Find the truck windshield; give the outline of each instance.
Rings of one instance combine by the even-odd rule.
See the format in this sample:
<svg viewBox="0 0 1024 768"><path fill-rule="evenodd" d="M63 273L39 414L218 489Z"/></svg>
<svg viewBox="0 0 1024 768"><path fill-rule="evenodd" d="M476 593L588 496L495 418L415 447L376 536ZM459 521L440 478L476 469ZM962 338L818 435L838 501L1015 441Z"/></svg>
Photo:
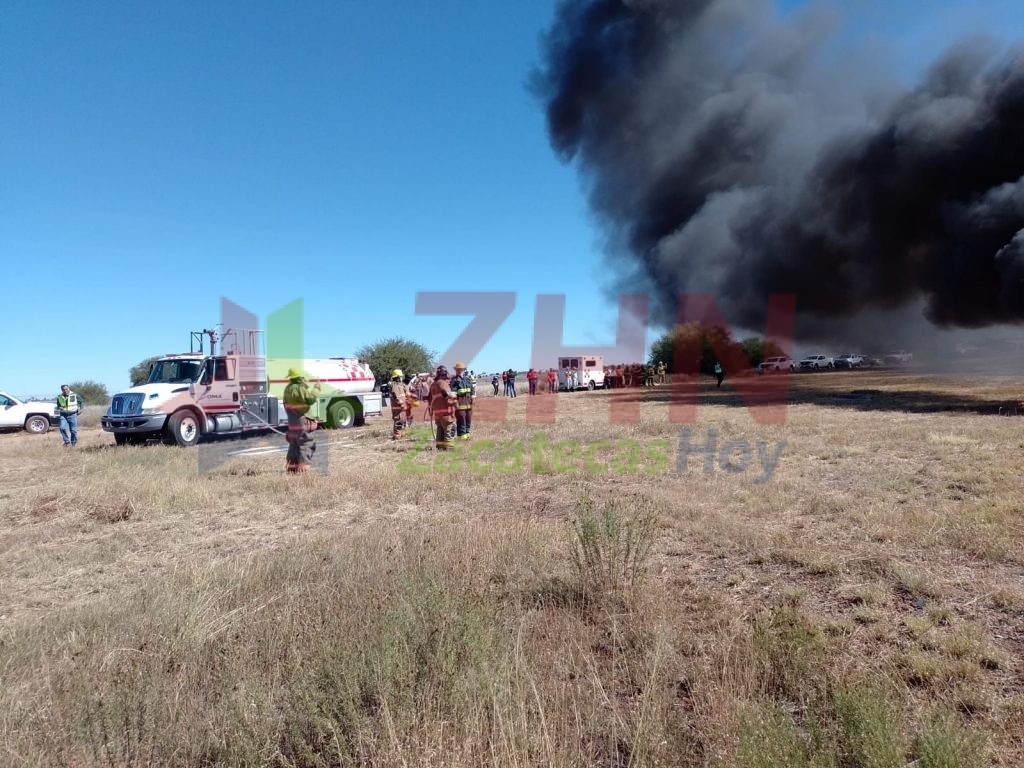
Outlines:
<svg viewBox="0 0 1024 768"><path fill-rule="evenodd" d="M148 383L179 383L194 382L198 379L202 366L202 362L197 360L161 360L156 362L149 376Z"/></svg>

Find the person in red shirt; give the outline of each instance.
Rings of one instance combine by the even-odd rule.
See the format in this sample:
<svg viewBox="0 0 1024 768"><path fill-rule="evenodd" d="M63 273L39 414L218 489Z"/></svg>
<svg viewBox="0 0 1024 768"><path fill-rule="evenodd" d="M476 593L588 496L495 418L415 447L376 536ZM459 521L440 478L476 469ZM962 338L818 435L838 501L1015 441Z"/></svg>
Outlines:
<svg viewBox="0 0 1024 768"><path fill-rule="evenodd" d="M527 376L529 388L529 395L537 395L537 386L538 374L532 367L528 371Z"/></svg>
<svg viewBox="0 0 1024 768"><path fill-rule="evenodd" d="M548 393L557 393L557 372L552 368L547 372L548 386Z"/></svg>

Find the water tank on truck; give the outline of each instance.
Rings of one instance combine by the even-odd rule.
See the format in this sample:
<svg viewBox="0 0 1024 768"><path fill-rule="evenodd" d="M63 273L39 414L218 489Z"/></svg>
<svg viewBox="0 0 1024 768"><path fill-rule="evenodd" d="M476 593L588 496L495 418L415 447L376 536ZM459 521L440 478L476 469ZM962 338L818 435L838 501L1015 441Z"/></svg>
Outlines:
<svg viewBox="0 0 1024 768"><path fill-rule="evenodd" d="M268 358L267 365L271 396L281 399L288 383L287 372L291 367L304 373L310 385L320 382L321 387L318 399L306 415L328 428L345 428L364 425L366 418L380 416L383 411L383 395L375 389L376 379L368 364L354 357L300 359Z"/></svg>

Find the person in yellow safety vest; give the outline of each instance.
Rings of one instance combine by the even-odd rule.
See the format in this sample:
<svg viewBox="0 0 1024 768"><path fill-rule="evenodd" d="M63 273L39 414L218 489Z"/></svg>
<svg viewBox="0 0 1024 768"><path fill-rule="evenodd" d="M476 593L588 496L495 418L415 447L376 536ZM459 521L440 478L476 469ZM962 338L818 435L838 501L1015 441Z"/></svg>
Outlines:
<svg viewBox="0 0 1024 768"><path fill-rule="evenodd" d="M449 450L454 443L455 433L455 409L456 397L449 384L449 376L447 370L444 366L439 366L429 392L429 405L436 428L436 449L442 451Z"/></svg>
<svg viewBox="0 0 1024 768"><path fill-rule="evenodd" d="M410 388L404 381L404 375L401 369L395 368L392 373L392 379L390 383L390 396L393 424L393 441L402 438L403 429L411 423L411 412L416 402L414 394Z"/></svg>
<svg viewBox="0 0 1024 768"><path fill-rule="evenodd" d="M306 416L311 405L317 401L320 389L319 382L310 388L303 374L293 368L288 371L289 384L285 388L283 395L284 405L288 419L287 441L289 445L286 461L286 470L291 473L300 473L308 471L312 466L313 456L316 450L316 442L312 434L317 428L317 423Z"/></svg>
<svg viewBox="0 0 1024 768"><path fill-rule="evenodd" d="M69 385L61 385L61 392L57 398L57 407L59 415L59 429L65 447L75 447L77 443L77 418L82 409L82 404L77 394L71 391Z"/></svg>
<svg viewBox="0 0 1024 768"><path fill-rule="evenodd" d="M470 439L473 403L476 397L476 384L472 377L467 373L465 363L457 362L455 366L456 377L452 379L451 388L455 394L457 399L455 416L457 428L457 438L464 440Z"/></svg>

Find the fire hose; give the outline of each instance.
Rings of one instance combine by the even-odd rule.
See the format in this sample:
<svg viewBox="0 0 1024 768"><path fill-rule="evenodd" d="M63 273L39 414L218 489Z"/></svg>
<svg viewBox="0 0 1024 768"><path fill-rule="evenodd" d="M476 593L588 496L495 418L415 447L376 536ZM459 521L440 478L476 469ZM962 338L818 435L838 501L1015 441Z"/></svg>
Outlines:
<svg viewBox="0 0 1024 768"><path fill-rule="evenodd" d="M272 425L256 413L246 408L242 407L239 411L247 413L266 426L272 431L283 436L288 436L288 429L283 430L276 426ZM319 396L321 382L318 380L314 380L313 391Z"/></svg>
<svg viewBox="0 0 1024 768"><path fill-rule="evenodd" d="M428 401L423 413L423 420L427 422L433 422L433 409L431 403ZM450 404L453 410L456 408L457 401L454 399L450 400Z"/></svg>
<svg viewBox="0 0 1024 768"><path fill-rule="evenodd" d="M287 436L287 430L282 430L266 421L257 414L246 408L241 408L240 411L247 413L266 426L271 430L283 436Z"/></svg>

